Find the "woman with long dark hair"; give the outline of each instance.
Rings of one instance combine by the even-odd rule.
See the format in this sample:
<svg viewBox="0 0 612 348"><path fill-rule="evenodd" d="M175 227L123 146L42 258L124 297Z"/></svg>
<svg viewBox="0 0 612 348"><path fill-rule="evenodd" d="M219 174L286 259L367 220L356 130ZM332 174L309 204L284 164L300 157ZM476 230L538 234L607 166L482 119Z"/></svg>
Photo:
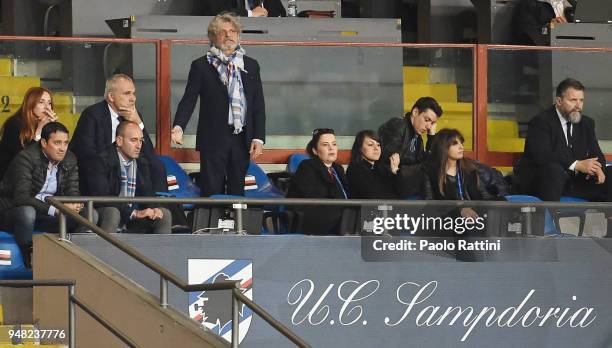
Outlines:
<svg viewBox="0 0 612 348"><path fill-rule="evenodd" d="M287 197L294 198L315 198L348 199L348 189L347 180L342 166L336 162L338 153L338 147L333 129L319 128L313 131L312 138L307 145L306 152L311 158L301 162L290 182ZM313 206L295 207L296 212L303 215L301 219L301 226L298 226L299 232L318 235L338 234L343 207L325 206L321 207Z"/></svg>
<svg viewBox="0 0 612 348"><path fill-rule="evenodd" d="M427 160L423 163L422 168L426 176L424 188L424 195L426 199L445 200L489 200L497 198L487 192L480 182L478 171L473 160L464 157L464 137L457 129L443 129L437 133L433 140ZM474 209L467 207L460 210L460 216L476 218L478 214Z"/></svg>
<svg viewBox="0 0 612 348"><path fill-rule="evenodd" d="M399 170L400 158L399 154L395 154L390 157L391 169L387 168L380 163L381 151L380 140L376 132L369 130L363 130L358 132L351 150L351 160L347 170L347 176L349 184L349 189L351 198L362 199L395 199L400 198L396 189L395 183L399 180L397 174Z"/></svg>
<svg viewBox="0 0 612 348"><path fill-rule="evenodd" d="M41 131L45 124L58 120L56 114L53 110L52 94L51 91L43 87L32 87L26 91L20 109L6 121L2 128L2 135L0 139L0 178L3 176L13 158L23 149L33 141L39 141Z"/></svg>

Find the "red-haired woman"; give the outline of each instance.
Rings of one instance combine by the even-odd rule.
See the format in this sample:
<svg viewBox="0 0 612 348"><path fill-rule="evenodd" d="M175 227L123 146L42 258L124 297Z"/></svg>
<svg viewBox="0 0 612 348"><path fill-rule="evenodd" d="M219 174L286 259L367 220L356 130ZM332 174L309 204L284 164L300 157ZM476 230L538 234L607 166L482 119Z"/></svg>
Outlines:
<svg viewBox="0 0 612 348"><path fill-rule="evenodd" d="M13 158L23 149L33 141L38 141L40 138L40 133L44 125L50 122L58 120L56 114L53 110L52 96L51 91L43 87L31 87L26 93L21 106L18 111L7 120L2 128L2 135L0 139L0 178L3 176Z"/></svg>

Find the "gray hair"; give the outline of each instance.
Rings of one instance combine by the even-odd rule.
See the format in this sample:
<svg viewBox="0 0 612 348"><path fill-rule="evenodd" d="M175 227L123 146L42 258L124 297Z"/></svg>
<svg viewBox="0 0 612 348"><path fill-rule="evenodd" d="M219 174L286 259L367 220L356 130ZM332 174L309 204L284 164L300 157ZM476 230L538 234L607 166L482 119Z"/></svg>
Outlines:
<svg viewBox="0 0 612 348"><path fill-rule="evenodd" d="M108 94L114 89L116 84L119 79L124 79L128 81L133 83L133 81L131 77L125 74L114 74L106 80L104 95L104 99L108 99Z"/></svg>
<svg viewBox="0 0 612 348"><path fill-rule="evenodd" d="M224 12L215 16L209 24L207 31L208 37L211 43L213 42L214 38L220 30L223 23L231 23L238 33L242 32L241 31L241 25L238 17L230 12Z"/></svg>

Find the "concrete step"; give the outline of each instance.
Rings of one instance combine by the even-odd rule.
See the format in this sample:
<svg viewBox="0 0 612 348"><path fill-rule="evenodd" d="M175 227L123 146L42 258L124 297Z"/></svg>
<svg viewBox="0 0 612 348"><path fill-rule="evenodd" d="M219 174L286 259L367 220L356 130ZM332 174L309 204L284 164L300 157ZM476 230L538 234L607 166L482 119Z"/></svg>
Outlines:
<svg viewBox="0 0 612 348"><path fill-rule="evenodd" d="M417 83L422 84L426 84L430 83L430 74L431 68L427 67L403 66L403 80L404 84L412 84Z"/></svg>
<svg viewBox="0 0 612 348"><path fill-rule="evenodd" d="M71 92L53 92L53 98L54 110L58 113L62 112L65 113L72 113L74 109L73 106L73 97ZM11 115L16 112L20 108L23 101L24 94L19 95L2 95L0 98L0 113L7 113Z"/></svg>
<svg viewBox="0 0 612 348"><path fill-rule="evenodd" d="M426 84L414 84L404 84L403 87L404 104L412 106L417 99L424 96L430 96L434 98L439 102L444 102L457 103L457 85L452 83Z"/></svg>
<svg viewBox="0 0 612 348"><path fill-rule="evenodd" d="M62 78L62 64L61 60L52 60L46 59L42 60L38 59L13 59L13 76L40 76L44 80L57 80Z"/></svg>
<svg viewBox="0 0 612 348"><path fill-rule="evenodd" d="M12 76L13 74L13 61L11 57L1 57L0 60L0 76Z"/></svg>

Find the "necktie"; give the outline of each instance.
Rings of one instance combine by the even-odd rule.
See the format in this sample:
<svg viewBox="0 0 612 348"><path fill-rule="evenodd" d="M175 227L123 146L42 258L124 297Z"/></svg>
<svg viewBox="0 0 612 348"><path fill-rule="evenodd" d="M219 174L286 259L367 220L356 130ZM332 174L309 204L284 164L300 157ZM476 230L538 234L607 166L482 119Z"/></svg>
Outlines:
<svg viewBox="0 0 612 348"><path fill-rule="evenodd" d="M567 144L570 149L572 148L572 133L571 135L572 123L570 122L566 122L566 128Z"/></svg>

